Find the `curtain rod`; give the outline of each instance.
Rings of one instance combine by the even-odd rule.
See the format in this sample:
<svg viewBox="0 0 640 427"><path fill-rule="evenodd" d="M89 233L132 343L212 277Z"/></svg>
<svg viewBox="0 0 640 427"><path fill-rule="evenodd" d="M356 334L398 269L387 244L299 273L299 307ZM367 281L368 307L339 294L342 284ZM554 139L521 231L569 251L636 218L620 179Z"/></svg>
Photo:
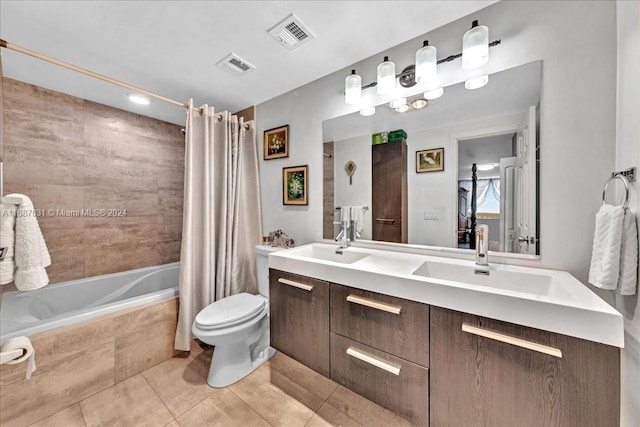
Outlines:
<svg viewBox="0 0 640 427"><path fill-rule="evenodd" d="M0 39L0 47L15 51L39 59L89 76L139 93L185 108L189 108L189 105L163 96L129 84L117 80L95 72L61 61L16 45L8 42L6 40ZM194 110L201 114L203 113L203 108L194 108Z"/></svg>

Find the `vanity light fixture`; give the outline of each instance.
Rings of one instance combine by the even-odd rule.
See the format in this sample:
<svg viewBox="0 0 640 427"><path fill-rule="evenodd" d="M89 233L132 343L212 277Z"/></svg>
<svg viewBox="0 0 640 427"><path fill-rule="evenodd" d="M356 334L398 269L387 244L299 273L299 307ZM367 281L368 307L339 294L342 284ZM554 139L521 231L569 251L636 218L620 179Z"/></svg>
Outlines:
<svg viewBox="0 0 640 427"><path fill-rule="evenodd" d="M489 79L489 75L485 75L477 77L465 81L465 88L467 89L471 89L471 90L480 88L484 86L488 83Z"/></svg>
<svg viewBox="0 0 640 427"><path fill-rule="evenodd" d="M134 93L130 93L128 96L129 101L139 105L149 105L151 100L147 97L141 94Z"/></svg>
<svg viewBox="0 0 640 427"><path fill-rule="evenodd" d="M370 106L372 107L366 107L360 110L360 114L363 116L371 116L375 114L375 106Z"/></svg>
<svg viewBox="0 0 640 427"><path fill-rule="evenodd" d="M355 70L352 70L350 75L346 77L345 82L345 103L352 105L356 105L360 103L362 90L361 77L357 74Z"/></svg>
<svg viewBox="0 0 640 427"><path fill-rule="evenodd" d="M433 100L438 98L442 96L443 94L443 88L441 87L436 89L430 90L424 93L424 97L428 100Z"/></svg>
<svg viewBox="0 0 640 427"><path fill-rule="evenodd" d="M378 94L382 95L386 95L391 93L395 89L396 83L395 64L389 60L389 56L385 56L383 62L377 66L377 90Z"/></svg>
<svg viewBox="0 0 640 427"><path fill-rule="evenodd" d="M406 105L407 101L407 98L400 98L389 103L389 107L396 109L404 105Z"/></svg>
<svg viewBox="0 0 640 427"><path fill-rule="evenodd" d="M479 26L477 20L472 21L472 27L464 34L463 39L462 68L468 70L477 68L487 63L489 58L489 42L488 27L484 26Z"/></svg>
<svg viewBox="0 0 640 427"><path fill-rule="evenodd" d="M428 40L423 42L423 47L418 50L415 55L415 80L417 83L426 85L430 87L435 84L437 77L437 64L436 49L434 46L430 46Z"/></svg>
<svg viewBox="0 0 640 427"><path fill-rule="evenodd" d="M414 109L421 109L427 106L428 102L426 99L422 98L418 98L412 101L411 102L411 107Z"/></svg>

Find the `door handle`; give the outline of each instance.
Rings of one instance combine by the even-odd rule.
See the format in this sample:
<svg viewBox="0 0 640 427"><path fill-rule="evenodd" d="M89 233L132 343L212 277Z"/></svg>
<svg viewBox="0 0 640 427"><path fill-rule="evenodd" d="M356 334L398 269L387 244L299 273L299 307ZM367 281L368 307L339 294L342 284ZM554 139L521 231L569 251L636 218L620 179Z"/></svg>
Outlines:
<svg viewBox="0 0 640 427"><path fill-rule="evenodd" d="M398 315L401 311L402 306L399 306L383 303L370 299L361 297L354 295L349 295L346 297L346 301L368 307Z"/></svg>
<svg viewBox="0 0 640 427"><path fill-rule="evenodd" d="M314 287L313 285L309 285L282 278L279 278L278 281L280 283L300 289L307 291L312 291Z"/></svg>
<svg viewBox="0 0 640 427"><path fill-rule="evenodd" d="M462 323L462 331L475 335L520 347L560 358L562 358L562 353L560 349L529 341L495 331L474 326L467 323Z"/></svg>
<svg viewBox="0 0 640 427"><path fill-rule="evenodd" d="M376 222L380 223L389 224L393 224L395 223L395 219L383 218L376 218Z"/></svg>
<svg viewBox="0 0 640 427"><path fill-rule="evenodd" d="M346 351L346 354L385 371L395 375L399 375L401 370L401 366L389 363L376 357L369 354L356 349L350 346Z"/></svg>

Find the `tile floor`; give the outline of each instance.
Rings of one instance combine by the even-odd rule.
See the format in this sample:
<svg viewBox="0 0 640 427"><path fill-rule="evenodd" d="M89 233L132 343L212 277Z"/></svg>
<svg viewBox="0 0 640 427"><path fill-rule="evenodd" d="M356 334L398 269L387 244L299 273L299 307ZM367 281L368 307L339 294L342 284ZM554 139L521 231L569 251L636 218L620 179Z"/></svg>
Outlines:
<svg viewBox="0 0 640 427"><path fill-rule="evenodd" d="M292 426L320 427L325 426L409 426L409 422L352 392L281 353L277 353L270 361L242 380L226 388L214 389L205 384L212 353L211 349L203 349L194 341L190 357L173 358L113 386L32 425L37 427L152 426L182 427L201 426Z"/></svg>

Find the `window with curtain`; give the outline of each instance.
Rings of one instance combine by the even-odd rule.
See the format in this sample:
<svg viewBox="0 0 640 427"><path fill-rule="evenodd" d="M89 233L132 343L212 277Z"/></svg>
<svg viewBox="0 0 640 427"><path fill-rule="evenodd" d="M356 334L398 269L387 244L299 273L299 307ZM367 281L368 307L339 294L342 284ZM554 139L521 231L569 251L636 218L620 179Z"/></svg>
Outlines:
<svg viewBox="0 0 640 427"><path fill-rule="evenodd" d="M488 219L497 219L500 215L500 178L489 178L487 179L477 179L477 210L476 214L477 218ZM459 187L465 188L469 192L468 201L468 210L467 215L471 216L471 202L472 180L460 180L458 183Z"/></svg>

